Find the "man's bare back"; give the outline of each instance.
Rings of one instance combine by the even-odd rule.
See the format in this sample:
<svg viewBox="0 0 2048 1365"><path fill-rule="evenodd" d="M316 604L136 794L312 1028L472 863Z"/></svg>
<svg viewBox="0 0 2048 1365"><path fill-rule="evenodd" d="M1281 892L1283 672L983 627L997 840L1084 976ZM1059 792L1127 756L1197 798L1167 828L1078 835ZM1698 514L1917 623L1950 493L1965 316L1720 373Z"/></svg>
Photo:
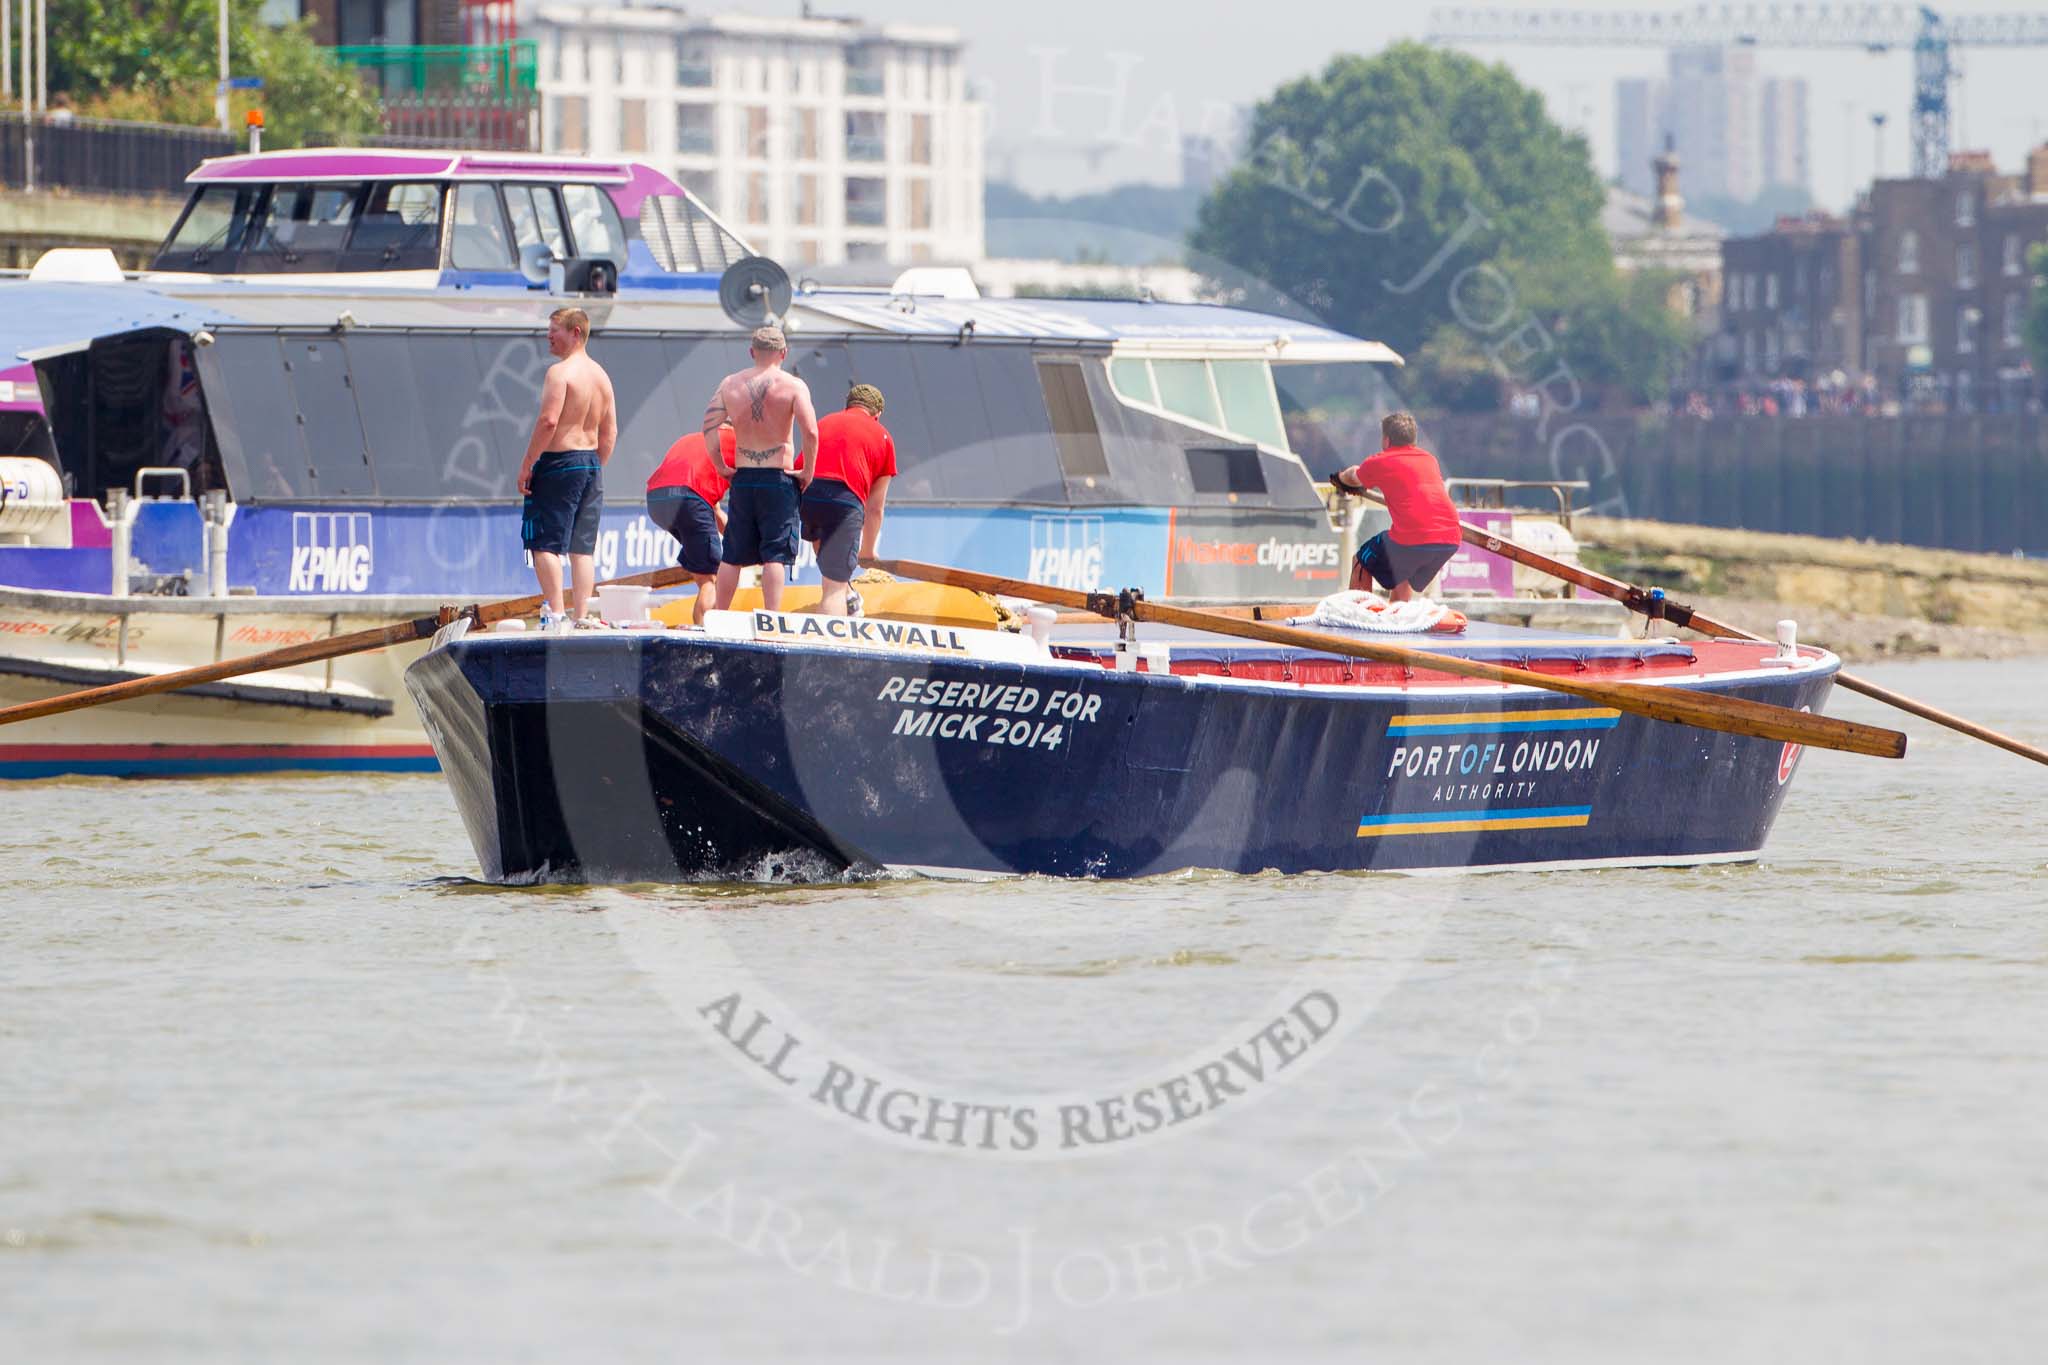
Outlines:
<svg viewBox="0 0 2048 1365"><path fill-rule="evenodd" d="M735 430L737 468L794 469L797 451L791 441L793 424L803 452L815 452L817 444L817 419L807 384L780 367L787 353L779 331L765 327L756 333L750 353L755 365L721 380L704 414L703 428L711 442L719 426L729 422ZM805 483L815 460L806 461ZM763 345L771 332L772 345Z"/></svg>
<svg viewBox="0 0 2048 1365"><path fill-rule="evenodd" d="M559 378L562 389L562 406L556 425L553 448L560 450L598 449L603 457L611 452L601 441L603 430L616 428L614 391L607 372L585 352L579 351L550 366L549 381Z"/></svg>

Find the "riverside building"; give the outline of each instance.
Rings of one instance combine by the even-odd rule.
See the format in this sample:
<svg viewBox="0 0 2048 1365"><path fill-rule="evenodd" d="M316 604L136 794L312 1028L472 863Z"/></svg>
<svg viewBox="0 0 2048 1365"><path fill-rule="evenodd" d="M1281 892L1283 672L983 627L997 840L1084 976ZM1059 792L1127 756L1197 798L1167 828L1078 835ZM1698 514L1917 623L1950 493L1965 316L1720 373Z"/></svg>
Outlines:
<svg viewBox="0 0 2048 1365"><path fill-rule="evenodd" d="M983 106L968 92L959 34L952 28L868 23L852 18L705 15L655 7L544 6L531 31L538 38L544 150L639 160L665 169L762 251L798 270L811 263L972 261L983 256Z"/></svg>
<svg viewBox="0 0 2048 1365"><path fill-rule="evenodd" d="M2048 144L2033 150L2023 171L2001 175L1986 152L1957 152L1942 178L1880 180L1869 188L1846 219L1823 214L1781 220L1770 232L1724 243L1721 353L1726 359L1723 377L1743 383L1777 379L1869 378L1879 399L1913 410L2016 411L2039 399L2042 388L2026 347L2025 322L2033 281L2027 253L2048 239Z"/></svg>

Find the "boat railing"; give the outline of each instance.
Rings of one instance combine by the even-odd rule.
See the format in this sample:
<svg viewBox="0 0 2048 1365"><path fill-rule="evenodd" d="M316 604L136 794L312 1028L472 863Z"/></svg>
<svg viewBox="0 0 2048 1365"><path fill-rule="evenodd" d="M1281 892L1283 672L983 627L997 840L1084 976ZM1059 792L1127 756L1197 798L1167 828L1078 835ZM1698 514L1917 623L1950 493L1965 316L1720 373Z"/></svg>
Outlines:
<svg viewBox="0 0 2048 1365"><path fill-rule="evenodd" d="M1576 493L1590 489L1590 483L1582 480L1511 480L1480 478L1452 478L1444 481L1454 503L1461 508L1504 510L1516 504L1510 502L1510 494L1540 490L1548 493L1554 502L1557 519L1568 532L1571 528Z"/></svg>

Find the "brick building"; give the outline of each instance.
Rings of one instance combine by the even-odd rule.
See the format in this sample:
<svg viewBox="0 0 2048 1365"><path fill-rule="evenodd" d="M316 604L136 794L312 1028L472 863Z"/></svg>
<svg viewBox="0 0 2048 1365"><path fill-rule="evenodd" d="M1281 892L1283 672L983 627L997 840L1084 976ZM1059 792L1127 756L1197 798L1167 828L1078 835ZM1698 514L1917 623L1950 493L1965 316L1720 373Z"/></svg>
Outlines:
<svg viewBox="0 0 2048 1365"><path fill-rule="evenodd" d="M1869 375L1880 398L1913 408L1946 407L1967 411L2017 409L2042 392L2023 339L2033 279L2026 262L2030 247L2048 240L2048 144L2032 152L2024 172L2002 176L1985 152L1957 152L1943 178L1879 180L1866 192L1849 220L1820 215L1781 220L1770 233L1728 240L1723 247L1723 326L1715 345L1716 377L1741 386L1782 378L1813 381L1839 373L1856 382Z"/></svg>
<svg viewBox="0 0 2048 1365"><path fill-rule="evenodd" d="M1714 375L1722 381L1779 377L1812 380L1841 371L1845 377L1861 375L1862 312L1859 291L1861 241L1853 223L1817 212L1798 218L1782 218L1770 233L1723 242L1722 330L1715 347Z"/></svg>
<svg viewBox="0 0 2048 1365"><path fill-rule="evenodd" d="M456 44L466 41L462 0L266 0L263 17L270 22L287 22L310 17L315 41L328 47L379 44L394 46Z"/></svg>

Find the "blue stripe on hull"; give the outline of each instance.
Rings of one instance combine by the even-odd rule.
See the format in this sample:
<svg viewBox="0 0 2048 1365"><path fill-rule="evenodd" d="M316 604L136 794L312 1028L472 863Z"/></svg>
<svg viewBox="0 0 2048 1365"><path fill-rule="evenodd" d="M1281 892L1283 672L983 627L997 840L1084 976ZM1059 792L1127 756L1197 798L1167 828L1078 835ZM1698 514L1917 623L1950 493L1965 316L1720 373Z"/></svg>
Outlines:
<svg viewBox="0 0 2048 1365"><path fill-rule="evenodd" d="M1618 722L1614 719L1559 719L1553 720L1482 723L1453 722L1440 724L1409 724L1401 726L1396 732L1398 736L1457 733L1503 733L1563 730L1602 730L1614 728Z"/></svg>
<svg viewBox="0 0 2048 1365"><path fill-rule="evenodd" d="M1536 808L1506 807L1451 810L1436 812L1406 812L1367 816L1360 821L1361 825L1377 825L1434 822L1457 822L1480 818L1509 819L1545 819L1590 816L1593 808L1589 806Z"/></svg>

